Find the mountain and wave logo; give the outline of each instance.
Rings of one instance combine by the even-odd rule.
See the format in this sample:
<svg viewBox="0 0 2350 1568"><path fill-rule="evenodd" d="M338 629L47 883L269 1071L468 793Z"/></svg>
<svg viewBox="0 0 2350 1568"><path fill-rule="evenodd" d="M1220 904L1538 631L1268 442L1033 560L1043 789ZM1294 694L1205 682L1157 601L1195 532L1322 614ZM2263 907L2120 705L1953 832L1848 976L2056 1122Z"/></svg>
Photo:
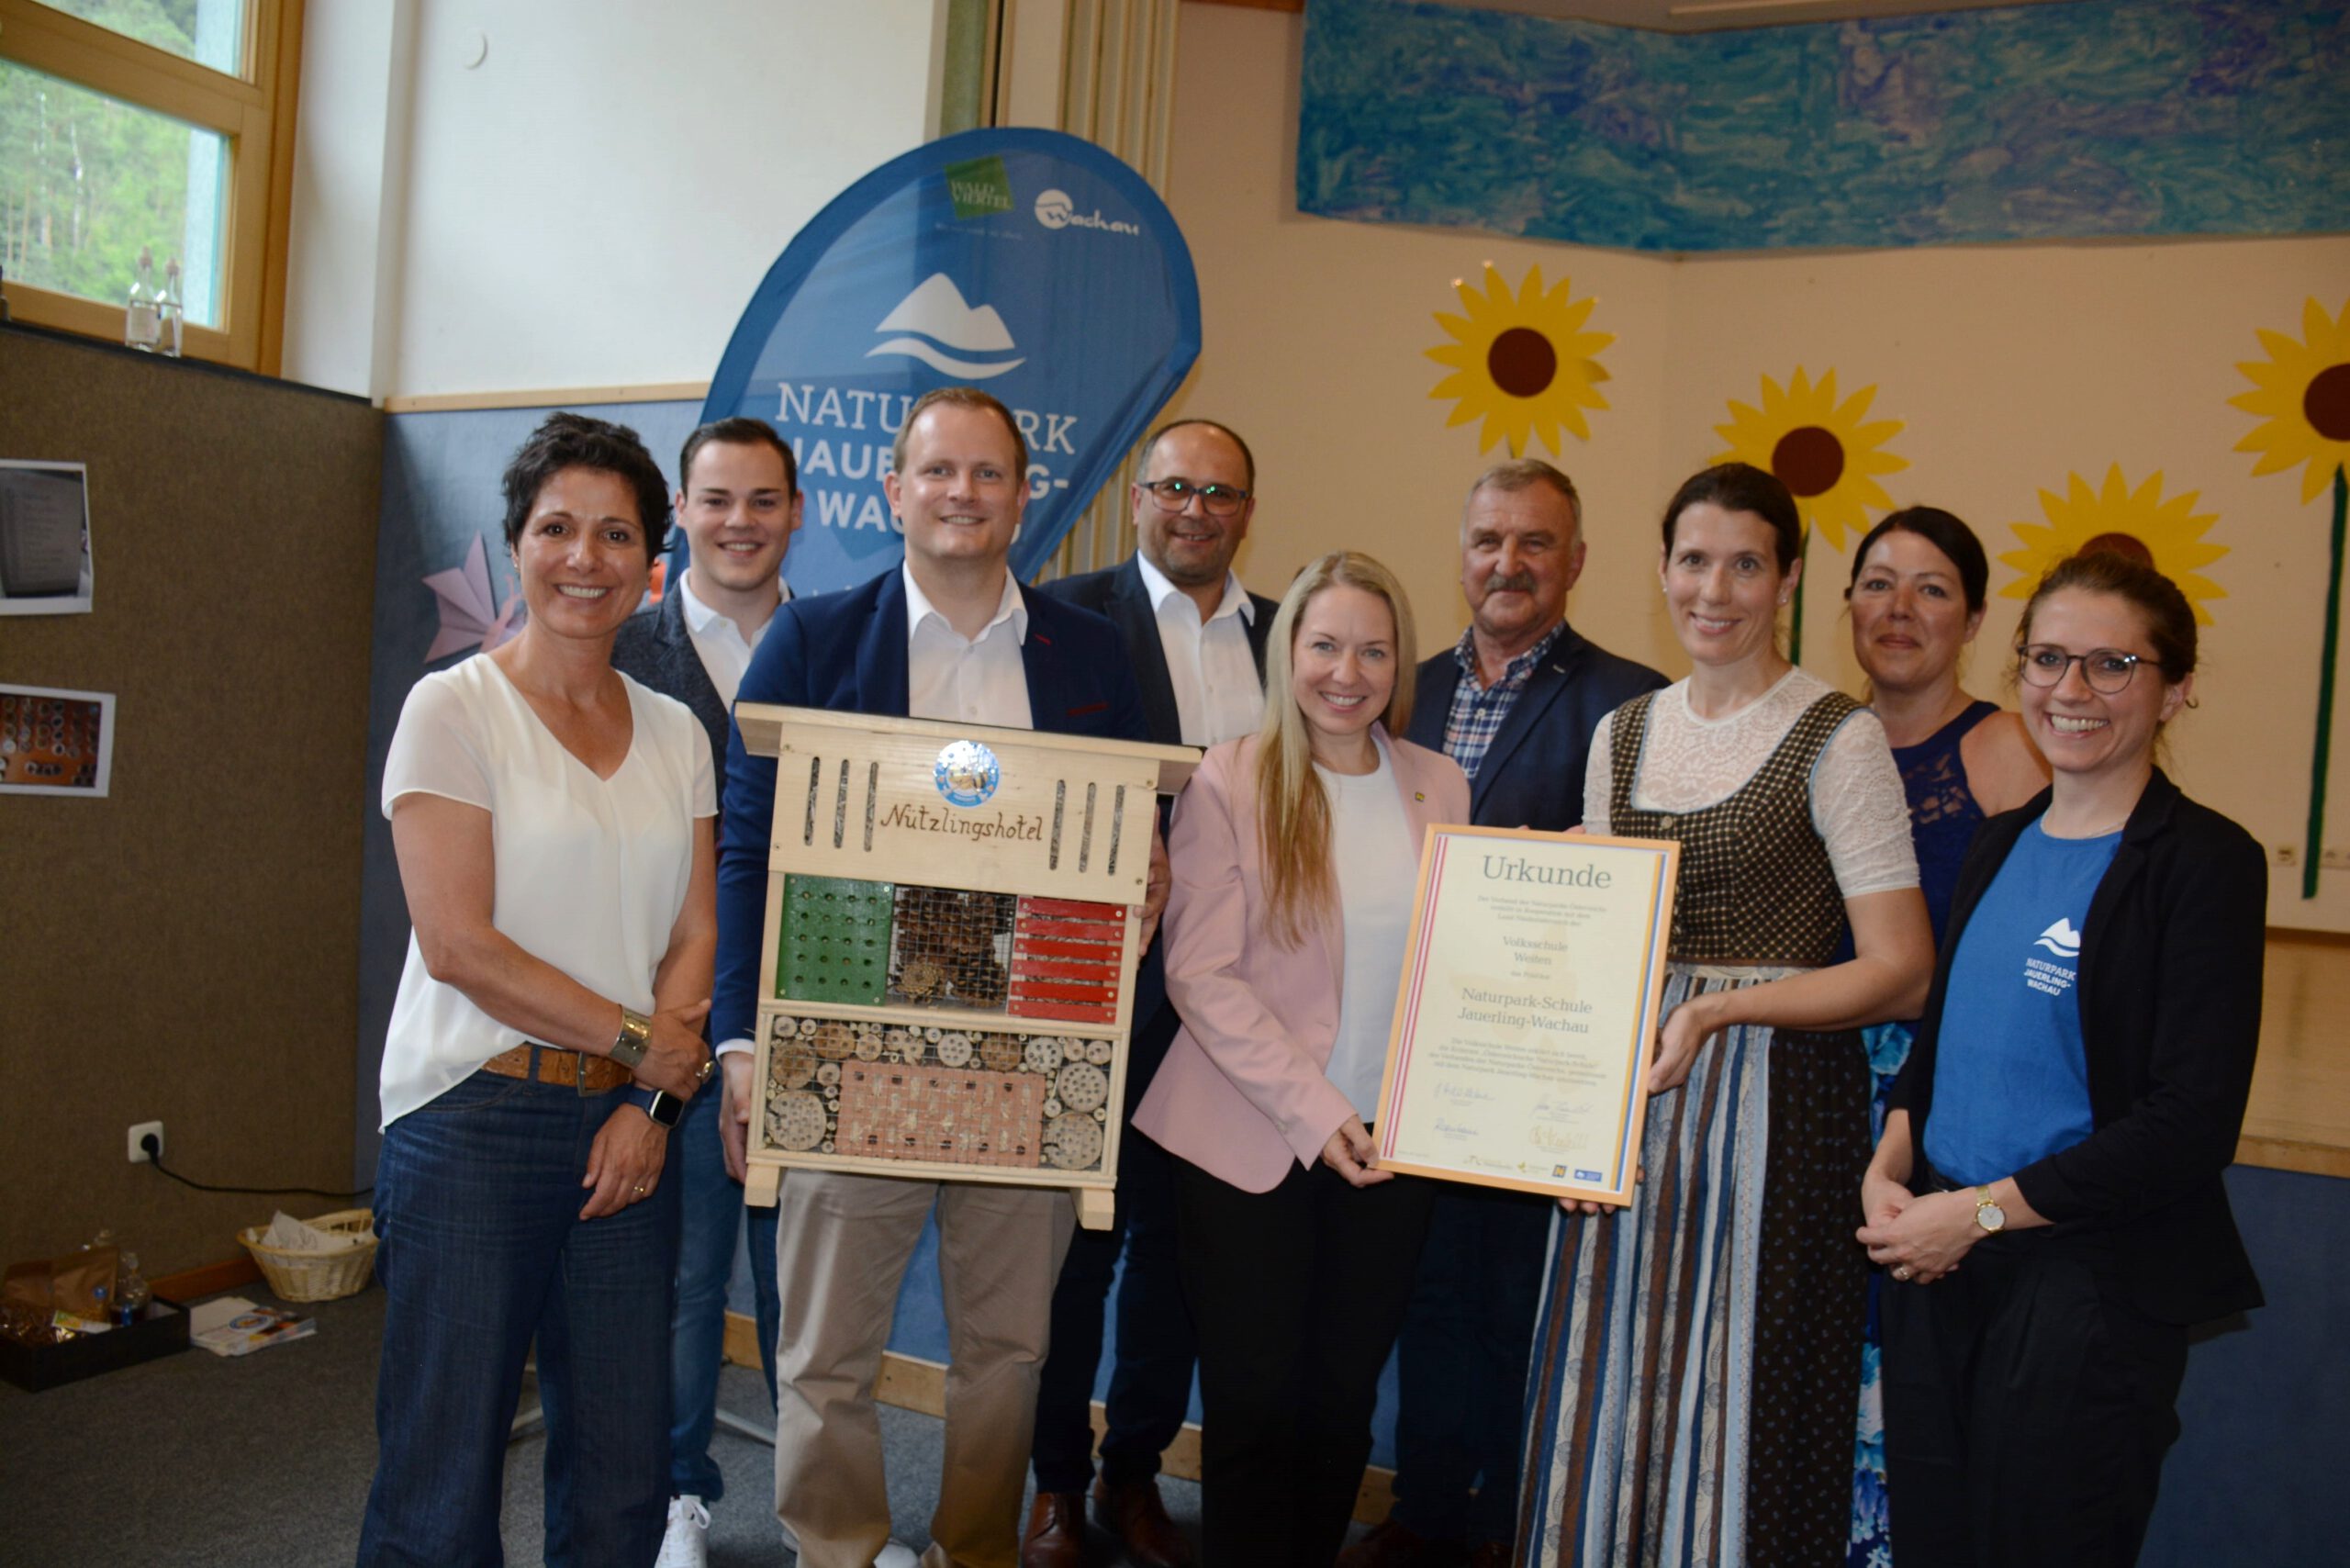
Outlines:
<svg viewBox="0 0 2350 1568"><path fill-rule="evenodd" d="M1000 375L1020 366L1027 356L975 360L962 355L1012 353L1017 347L1002 319L991 307L969 305L953 281L942 272L926 277L880 321L875 330L878 333L897 333L867 352L867 357L892 354L912 358L947 375L976 381Z"/></svg>
<svg viewBox="0 0 2350 1568"><path fill-rule="evenodd" d="M2076 959L2080 952L2082 941L2081 934L2072 926L2067 916L2060 919L2047 928L2033 945L2044 948L2061 958Z"/></svg>

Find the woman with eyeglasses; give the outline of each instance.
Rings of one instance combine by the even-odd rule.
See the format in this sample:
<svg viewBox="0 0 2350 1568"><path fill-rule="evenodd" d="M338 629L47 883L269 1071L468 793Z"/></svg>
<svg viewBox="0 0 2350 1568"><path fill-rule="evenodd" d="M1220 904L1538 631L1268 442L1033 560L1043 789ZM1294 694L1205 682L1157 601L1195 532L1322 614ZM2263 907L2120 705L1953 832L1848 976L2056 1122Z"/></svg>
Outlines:
<svg viewBox="0 0 2350 1568"><path fill-rule="evenodd" d="M2019 716L1969 694L1961 684L1960 664L1979 630L1986 610L1988 567L1982 543L1964 521L1941 508L1913 507L1888 514L1860 542L1846 594L1855 658L1868 679L1867 701L1884 726L1906 795L1920 882L1937 946L1943 933L1960 864L1985 818L2022 804L2049 782L2047 767L2032 747ZM1860 1562L1886 1536L1878 1305L1884 1282L1880 1271L1869 1279L1870 1311L1862 1377L1851 1555ZM1863 1030L1873 1078L1872 1126L1881 1131L1885 1100L1910 1049L1914 1020L1884 1023Z"/></svg>
<svg viewBox="0 0 2350 1568"><path fill-rule="evenodd" d="M1892 1280L1884 1300L1886 1436L1895 1560L1905 1568L2078 1568L2135 1562L2176 1421L2189 1325L2261 1303L2221 1181L2237 1141L2252 1074L2260 1013L2266 873L2262 849L2242 827L2184 796L2154 763L2161 729L2191 700L2198 647L2193 610L2170 580L2123 555L2103 553L2067 559L2042 577L2023 614L2020 660L2021 707L2030 735L2053 769L2052 788L1983 825L1961 871L1931 993L1863 1187L1861 1240Z"/></svg>

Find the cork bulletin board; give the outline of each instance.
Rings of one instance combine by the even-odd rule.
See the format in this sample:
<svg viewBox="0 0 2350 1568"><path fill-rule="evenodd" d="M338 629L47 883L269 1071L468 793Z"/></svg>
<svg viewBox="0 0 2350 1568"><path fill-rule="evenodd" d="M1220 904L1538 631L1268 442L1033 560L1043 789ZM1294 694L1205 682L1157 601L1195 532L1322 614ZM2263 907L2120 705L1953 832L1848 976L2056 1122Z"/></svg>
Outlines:
<svg viewBox="0 0 2350 1568"><path fill-rule="evenodd" d="M133 1121L163 1120L169 1162L200 1181L349 1186L367 683L383 417L364 401L20 327L0 328L0 455L84 463L104 588L91 614L0 620L0 681L113 693L118 734L106 799L0 798L0 1066L15 1098L0 1126L0 1251L13 1259L62 1251L110 1225L152 1274L234 1256L236 1226L267 1219L271 1199L196 1194L126 1160L125 1131Z"/></svg>

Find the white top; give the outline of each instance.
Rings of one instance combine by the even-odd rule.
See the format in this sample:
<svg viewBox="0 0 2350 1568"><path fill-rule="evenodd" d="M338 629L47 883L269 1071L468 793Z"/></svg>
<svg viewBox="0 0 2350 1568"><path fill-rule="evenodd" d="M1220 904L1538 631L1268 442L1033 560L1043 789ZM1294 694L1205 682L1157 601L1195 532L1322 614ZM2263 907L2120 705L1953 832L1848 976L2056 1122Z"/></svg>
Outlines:
<svg viewBox="0 0 2350 1568"><path fill-rule="evenodd" d="M1234 573L1227 571L1222 599L1203 625L1196 602L1138 552L1135 559L1154 607L1160 644L1176 701L1182 744L1203 747L1255 733L1263 721L1264 695L1248 635L1256 607Z"/></svg>
<svg viewBox="0 0 2350 1568"><path fill-rule="evenodd" d="M1418 855L1388 754L1381 745L1377 771L1361 777L1340 774L1315 766L1330 801L1334 852L1343 937L1341 999L1337 1036L1325 1071L1367 1124L1375 1114L1407 941L1417 878Z"/></svg>
<svg viewBox="0 0 2350 1568"><path fill-rule="evenodd" d="M1013 574L1006 568L997 612L976 638L968 640L957 633L923 592L909 566L901 565L908 601L909 716L920 719L958 721L1022 729L1034 728L1021 651L1027 629L1027 613Z"/></svg>
<svg viewBox="0 0 2350 1568"><path fill-rule="evenodd" d="M1796 667L1762 696L1728 717L1706 721L1690 711L1685 679L1654 695L1632 792L1633 803L1640 809L1684 814L1718 803L1740 789L1761 767L1806 709L1833 688ZM1861 708L1841 724L1821 752L1811 780L1812 819L1828 850L1840 891L1847 898L1919 885L1908 801L1881 722L1874 713ZM1613 712L1595 732L1587 764L1583 821L1590 834L1609 834Z"/></svg>
<svg viewBox="0 0 2350 1568"><path fill-rule="evenodd" d="M383 810L411 792L437 795L489 811L493 839L493 925L523 949L604 997L642 1013L653 1010L654 978L684 903L692 876L693 819L715 816L718 803L707 734L686 707L624 677L633 724L630 751L610 779L599 779L554 736L493 659L478 655L420 680L407 698L385 766ZM424 1105L527 1036L480 1010L459 991L429 976L412 932L380 1067L383 1125Z"/></svg>
<svg viewBox="0 0 2350 1568"><path fill-rule="evenodd" d="M706 604L693 590L691 569L680 575L678 585L688 637L724 708L732 709L748 662L774 620L772 615L746 635L736 622ZM791 594L788 584L780 584L780 602L789 602Z"/></svg>

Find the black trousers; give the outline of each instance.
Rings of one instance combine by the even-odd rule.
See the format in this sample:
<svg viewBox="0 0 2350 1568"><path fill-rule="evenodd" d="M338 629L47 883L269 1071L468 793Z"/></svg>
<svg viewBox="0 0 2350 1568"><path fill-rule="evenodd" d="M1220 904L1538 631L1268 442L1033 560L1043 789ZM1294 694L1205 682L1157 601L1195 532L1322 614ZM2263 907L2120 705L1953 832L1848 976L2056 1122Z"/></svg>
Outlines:
<svg viewBox="0 0 2350 1568"><path fill-rule="evenodd" d="M1129 1062L1113 1226L1103 1231L1077 1230L1058 1277L1051 1307L1050 1348L1040 1375L1032 1462L1038 1493L1082 1493L1094 1474L1091 1406L1103 1349L1107 1302L1123 1255L1125 1266L1118 1292L1113 1367L1105 1402L1107 1428L1101 1443L1101 1473L1110 1485L1153 1479L1187 1415L1197 1349L1179 1271L1174 1159L1132 1126L1132 1116L1181 1025L1171 1007L1166 1005L1158 947L1152 947L1136 980L1136 1026Z"/></svg>
<svg viewBox="0 0 2350 1568"><path fill-rule="evenodd" d="M1394 1518L1421 1536L1436 1541L1507 1542L1515 1533L1528 1371L1554 1204L1540 1195L1465 1185L1440 1184L1400 1342Z"/></svg>
<svg viewBox="0 0 2350 1568"><path fill-rule="evenodd" d="M1378 1378L1404 1319L1434 1202L1436 1183L1406 1176L1358 1191L1325 1166L1296 1167L1269 1193L1248 1193L1177 1159L1182 1275L1198 1332L1203 1408L1203 1529L1206 1568L1328 1568L1343 1542L1370 1450Z"/></svg>
<svg viewBox="0 0 2350 1568"><path fill-rule="evenodd" d="M1895 1560L1904 1568L2124 1568L2135 1562L2154 1503L2162 1460L2179 1432L2175 1406L2186 1362L2186 1328L2144 1317L2111 1289L2106 1238L2038 1230L1986 1238L1970 1249L1959 1270L1927 1286L1886 1283L1880 1296L1888 1495Z"/></svg>

